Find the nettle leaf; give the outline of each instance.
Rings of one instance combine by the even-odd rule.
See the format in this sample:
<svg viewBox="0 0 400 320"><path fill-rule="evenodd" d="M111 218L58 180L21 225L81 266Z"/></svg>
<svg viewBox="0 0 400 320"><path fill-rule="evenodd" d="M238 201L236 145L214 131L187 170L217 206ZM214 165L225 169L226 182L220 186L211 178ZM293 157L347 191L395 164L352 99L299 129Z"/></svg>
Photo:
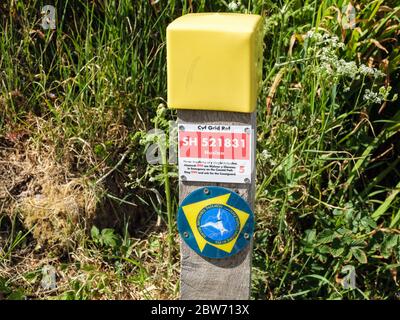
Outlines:
<svg viewBox="0 0 400 320"><path fill-rule="evenodd" d="M315 241L316 237L316 230L314 229L309 229L305 231L305 234L301 242L303 246L303 249L306 254L310 254L314 252Z"/></svg>
<svg viewBox="0 0 400 320"><path fill-rule="evenodd" d="M358 239L352 239L350 243L352 247L365 247L367 244L364 240Z"/></svg>
<svg viewBox="0 0 400 320"><path fill-rule="evenodd" d="M366 253L360 248L358 247L353 247L352 246L351 251L354 256L359 262L363 264L367 263L367 257Z"/></svg>
<svg viewBox="0 0 400 320"><path fill-rule="evenodd" d="M306 254L310 254L313 253L314 249L312 246L310 246L304 245L303 249Z"/></svg>
<svg viewBox="0 0 400 320"><path fill-rule="evenodd" d="M371 238L369 242L369 254L380 254L381 248L381 241L378 240L380 239L375 238Z"/></svg>
<svg viewBox="0 0 400 320"><path fill-rule="evenodd" d="M323 254L317 254L316 256L320 262L325 263L326 263L327 259L327 256Z"/></svg>
<svg viewBox="0 0 400 320"><path fill-rule="evenodd" d="M304 241L310 244L315 242L316 236L316 230L314 229L309 229L305 231L305 234Z"/></svg>
<svg viewBox="0 0 400 320"><path fill-rule="evenodd" d="M18 289L19 290L14 291L7 296L7 300L26 300L26 296L24 292L22 290Z"/></svg>
<svg viewBox="0 0 400 320"><path fill-rule="evenodd" d="M98 241L99 240L99 236L100 234L99 230L96 226L92 226L91 231L91 236L94 241Z"/></svg>
<svg viewBox="0 0 400 320"><path fill-rule="evenodd" d="M343 254L345 250L343 247L338 247L340 248L331 248L330 252L333 257L336 258L343 255Z"/></svg>
<svg viewBox="0 0 400 320"><path fill-rule="evenodd" d="M337 230L337 231L340 236L344 237L348 237L352 235L353 234L352 231L344 227L342 227Z"/></svg>
<svg viewBox="0 0 400 320"><path fill-rule="evenodd" d="M41 275L41 273L37 271L31 271L33 272L28 272L24 274L24 279L28 282L32 284L36 282L37 280ZM1 288L0 286L0 290L1 292Z"/></svg>
<svg viewBox="0 0 400 320"><path fill-rule="evenodd" d="M319 246L318 249L319 253L323 254L327 254L331 252L329 251L331 251L329 246L325 245L321 245L323 246Z"/></svg>
<svg viewBox="0 0 400 320"><path fill-rule="evenodd" d="M352 259L353 255L353 251L352 250L348 250L348 251L344 258L345 261L348 262Z"/></svg>
<svg viewBox="0 0 400 320"><path fill-rule="evenodd" d="M330 247L330 252L332 256L336 258L343 255L345 249L340 240L338 239L334 239L332 245L331 249Z"/></svg>
<svg viewBox="0 0 400 320"><path fill-rule="evenodd" d="M0 292L5 294L9 294L11 293L11 289L7 286L7 280L3 278L0 278Z"/></svg>
<svg viewBox="0 0 400 320"><path fill-rule="evenodd" d="M361 223L362 226L369 231L371 229L375 229L377 226L376 222L371 218L367 216L363 218L362 218L360 223Z"/></svg>
<svg viewBox="0 0 400 320"><path fill-rule="evenodd" d="M397 246L400 236L396 234L392 235L388 235L383 242L381 248L381 253L385 258L389 257L394 247Z"/></svg>
<svg viewBox="0 0 400 320"><path fill-rule="evenodd" d="M353 206L348 206L345 211L345 215L344 215L346 220L349 222L351 222L353 220L354 214L354 210Z"/></svg>
<svg viewBox="0 0 400 320"><path fill-rule="evenodd" d="M116 247L117 243L117 237L115 234L113 229L106 228L102 230L101 234L101 238L104 245L109 246L113 248Z"/></svg>
<svg viewBox="0 0 400 320"><path fill-rule="evenodd" d="M338 216L343 214L343 210L341 209L339 209L335 208L332 213L333 213L334 216Z"/></svg>
<svg viewBox="0 0 400 320"><path fill-rule="evenodd" d="M325 229L319 234L318 238L318 242L322 244L327 243L331 243L335 237L335 232L333 230Z"/></svg>

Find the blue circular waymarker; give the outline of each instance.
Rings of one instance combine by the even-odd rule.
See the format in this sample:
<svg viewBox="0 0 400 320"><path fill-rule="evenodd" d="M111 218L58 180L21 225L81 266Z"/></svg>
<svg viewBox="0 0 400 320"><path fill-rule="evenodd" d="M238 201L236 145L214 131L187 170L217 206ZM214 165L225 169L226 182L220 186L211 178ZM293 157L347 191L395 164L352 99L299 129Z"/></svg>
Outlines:
<svg viewBox="0 0 400 320"><path fill-rule="evenodd" d="M238 234L240 224L239 219L237 215L233 210L228 207L221 204L211 204L202 209L199 214L197 218L197 228L202 236L208 241L215 244L223 244L232 241L234 237Z"/></svg>
<svg viewBox="0 0 400 320"><path fill-rule="evenodd" d="M179 233L189 247L201 255L210 258L223 258L231 256L239 252L248 245L252 237L254 230L254 215L247 202L234 192L225 188L212 186L196 189L183 200L179 208L177 220Z"/></svg>

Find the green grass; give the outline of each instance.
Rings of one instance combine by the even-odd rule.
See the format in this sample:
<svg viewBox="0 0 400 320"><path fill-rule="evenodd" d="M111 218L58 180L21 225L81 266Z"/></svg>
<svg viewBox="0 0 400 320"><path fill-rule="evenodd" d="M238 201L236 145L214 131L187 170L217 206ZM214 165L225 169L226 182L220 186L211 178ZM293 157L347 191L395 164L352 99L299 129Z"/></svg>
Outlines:
<svg viewBox="0 0 400 320"><path fill-rule="evenodd" d="M19 1L0 3L0 176L0 272L0 298L96 299L101 298L177 298L179 291L179 250L174 220L178 200L176 165L147 165L145 156L146 146L157 138L147 133L152 128L168 131L168 121L176 118L175 112L166 108L166 67L165 28L174 19L187 12L228 11L228 1L56 1L57 30L41 30L39 12L45 1ZM337 15L347 1L283 1L243 1L236 11L262 14L265 18L263 82L257 112L257 227L253 260L252 299L398 299L399 287L396 275L400 265L400 159L400 112L395 97L399 92L399 64L400 8L395 1L358 1L354 3L357 15L357 29L343 29ZM42 267L49 264L56 268L58 288L44 292L40 286ZM354 266L357 289L345 289L341 284L345 266ZM36 217L40 212L28 206L39 195L54 219ZM79 213L78 217L71 214L71 205ZM59 241L60 234L69 241Z"/></svg>

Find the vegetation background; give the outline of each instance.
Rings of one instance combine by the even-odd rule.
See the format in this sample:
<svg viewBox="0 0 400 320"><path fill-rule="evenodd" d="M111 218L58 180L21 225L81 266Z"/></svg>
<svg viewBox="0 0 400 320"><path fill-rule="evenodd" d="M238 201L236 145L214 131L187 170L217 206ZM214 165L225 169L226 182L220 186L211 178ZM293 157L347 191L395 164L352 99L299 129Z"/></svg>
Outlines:
<svg viewBox="0 0 400 320"><path fill-rule="evenodd" d="M348 1L343 0L219 1L174 0L168 1L97 0L31 1L12 0L0 2L0 299L130 299L177 298L179 294L179 249L174 217L177 207L177 178L175 165L147 165L145 154L148 145L159 138L147 132L152 128L168 129L168 121L176 118L175 112L166 108L166 60L165 27L177 17L190 12L223 11L261 14L264 18L264 52L263 81L257 113L257 219L253 262L252 299L400 299L398 272L400 263L400 109L396 97L399 92L400 32L400 4L398 0ZM52 4L56 9L56 30L44 30L41 26L41 7ZM342 279L354 270L356 286L346 286ZM355 26L348 17L352 7L357 15Z"/></svg>

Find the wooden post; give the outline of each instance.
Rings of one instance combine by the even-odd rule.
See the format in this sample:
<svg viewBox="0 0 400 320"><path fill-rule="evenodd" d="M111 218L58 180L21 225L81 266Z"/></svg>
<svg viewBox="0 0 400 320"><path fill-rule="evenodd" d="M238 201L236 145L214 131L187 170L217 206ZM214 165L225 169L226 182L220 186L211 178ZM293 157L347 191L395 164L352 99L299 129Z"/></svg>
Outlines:
<svg viewBox="0 0 400 320"><path fill-rule="evenodd" d="M210 259L202 257L192 250L188 246L184 241L181 241L181 299L201 300L224 299L240 299L244 300L249 299L250 295L251 273L252 243L242 251L230 258L218 259ZM222 112L218 111L178 110L178 125L193 123L235 125L251 125L254 130L256 129L256 112L250 113ZM179 186L179 197L180 203L190 192L200 187L214 185L228 188L236 192L248 202L253 210L254 205L255 187L255 170L252 171L252 184L238 184L185 181L180 181ZM255 150L255 142L252 149Z"/></svg>
<svg viewBox="0 0 400 320"><path fill-rule="evenodd" d="M177 19L168 26L167 33L168 107L178 109L178 127L182 132L182 139L179 131L179 165L180 170L178 227L185 241L181 241L181 299L250 299L253 219L253 214L255 191L255 178L256 104L259 85L261 81L262 47L261 17L257 15L237 14L203 13L205 14L189 14ZM213 187L212 190L223 190L229 194L228 199L233 199L238 207L230 206L227 199L224 206L219 203L212 203L212 198L204 200L200 197L193 200L199 191L209 194L210 190L206 189L195 190L206 186ZM221 208L216 212L215 206L236 212L231 215L236 222L231 223ZM219 231L209 231L210 238L203 232L210 225ZM211 201L202 207L202 201ZM215 141L219 141L216 152ZM238 134L241 138L233 138ZM212 186L226 188L221 189Z"/></svg>

